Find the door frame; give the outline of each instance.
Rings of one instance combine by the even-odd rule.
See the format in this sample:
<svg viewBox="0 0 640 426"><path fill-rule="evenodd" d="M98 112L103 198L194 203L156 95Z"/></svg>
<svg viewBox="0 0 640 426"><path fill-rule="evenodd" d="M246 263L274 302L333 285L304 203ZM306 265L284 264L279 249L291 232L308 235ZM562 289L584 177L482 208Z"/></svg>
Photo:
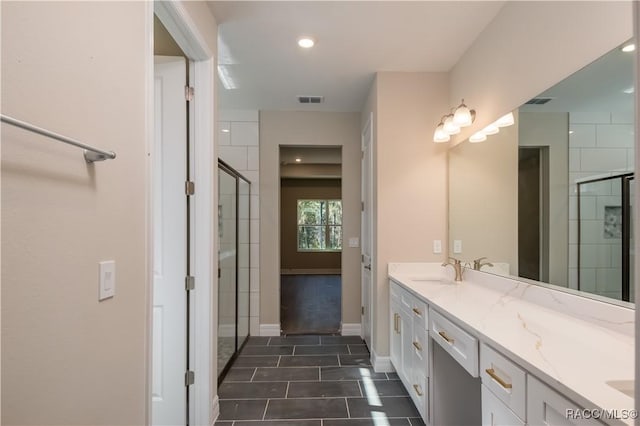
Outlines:
<svg viewBox="0 0 640 426"><path fill-rule="evenodd" d="M152 188L153 168L152 164L154 133L154 64L153 37L154 15L158 17L190 61L193 79L190 83L198 89L191 104L190 133L192 178L196 184L196 191L191 200L192 206L191 247L191 269L196 279L196 290L190 293L192 312L192 326L190 330L190 365L195 374L195 380L190 391L190 412L191 424L210 426L218 415L219 409L216 384L214 380L217 351L214 342L217 325L217 292L212 291L215 281L217 267L213 257L217 250L217 224L214 205L218 203L214 172L217 156L214 131L217 125L213 119L215 112L215 58L193 20L181 2L163 2L145 2L146 15L145 24L146 99L145 106L147 160L146 165L146 230L147 236L146 259L147 278L146 335L147 382L145 391L147 403L145 409L147 424L151 424L152 354L153 262L153 209Z"/></svg>
<svg viewBox="0 0 640 426"><path fill-rule="evenodd" d="M373 320L373 288L374 282L373 267L374 263L373 254L373 211L372 207L373 203L373 124L373 113L371 112L366 122L361 131L361 151L362 153L361 162L368 162L369 176L368 186L365 187L364 170L361 166L361 201L363 205L361 216L361 261L360 265L361 279L361 286L364 284L362 278L364 266L363 262L364 258L362 252L363 248L362 239L364 232L368 232L369 254L369 261L370 267L369 274L370 278L368 296L368 300L362 300L362 303L366 303L365 310L368 316L369 332L369 342L366 342L365 334L364 322L361 328L361 336L365 342L369 344L372 353L374 345ZM365 212L364 200L365 194L367 190L370 205L365 208L369 210L369 229L365 229L365 225L362 216ZM368 143L369 155L367 158L364 157L365 147ZM365 141L365 131L369 131L369 140ZM361 299L364 299L364 293L362 287L361 288Z"/></svg>

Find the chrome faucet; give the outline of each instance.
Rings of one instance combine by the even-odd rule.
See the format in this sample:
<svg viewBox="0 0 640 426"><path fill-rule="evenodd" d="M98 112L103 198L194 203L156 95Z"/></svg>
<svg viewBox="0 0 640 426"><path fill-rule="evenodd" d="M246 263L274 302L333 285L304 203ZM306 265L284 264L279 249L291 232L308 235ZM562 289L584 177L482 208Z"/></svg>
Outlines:
<svg viewBox="0 0 640 426"><path fill-rule="evenodd" d="M458 282L462 281L463 270L461 261L452 257L448 257L450 258L448 259L452 261L452 263L448 262L445 262L441 265L444 267L448 266L452 266L455 272L455 281Z"/></svg>
<svg viewBox="0 0 640 426"><path fill-rule="evenodd" d="M492 263L488 262L481 262L486 259L488 259L485 257L480 257L482 258L475 259L473 262L473 269L476 270L481 270L482 266L488 266L492 267L494 266Z"/></svg>

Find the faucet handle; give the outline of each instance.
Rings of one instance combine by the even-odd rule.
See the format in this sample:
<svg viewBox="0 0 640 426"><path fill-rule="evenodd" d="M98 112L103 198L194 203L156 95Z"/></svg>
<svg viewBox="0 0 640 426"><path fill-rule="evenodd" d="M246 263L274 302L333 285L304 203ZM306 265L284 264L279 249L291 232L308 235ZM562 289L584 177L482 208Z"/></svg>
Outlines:
<svg viewBox="0 0 640 426"><path fill-rule="evenodd" d="M474 260L474 263L477 263L475 262L479 263L483 260L487 259L487 257L481 257L479 258Z"/></svg>
<svg viewBox="0 0 640 426"><path fill-rule="evenodd" d="M461 264L461 260L457 259L453 257L452 257L447 258L455 263L453 264Z"/></svg>

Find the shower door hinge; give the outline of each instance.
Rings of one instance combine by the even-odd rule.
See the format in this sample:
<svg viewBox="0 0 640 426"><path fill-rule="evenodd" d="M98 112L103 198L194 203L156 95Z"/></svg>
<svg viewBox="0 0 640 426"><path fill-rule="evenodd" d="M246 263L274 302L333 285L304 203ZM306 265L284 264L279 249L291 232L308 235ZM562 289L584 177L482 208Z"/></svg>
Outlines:
<svg viewBox="0 0 640 426"><path fill-rule="evenodd" d="M191 276L186 276L185 279L185 287L186 291L190 291L195 289L195 277Z"/></svg>
<svg viewBox="0 0 640 426"><path fill-rule="evenodd" d="M192 181L186 181L185 184L185 194L188 196L194 195L195 191L195 183Z"/></svg>
<svg viewBox="0 0 640 426"><path fill-rule="evenodd" d="M363 200L361 203L361 211L364 211L365 209L365 204Z"/></svg>
<svg viewBox="0 0 640 426"><path fill-rule="evenodd" d="M185 86L185 97L186 101L193 101L194 97L194 88L190 86Z"/></svg>
<svg viewBox="0 0 640 426"><path fill-rule="evenodd" d="M364 306L361 306L361 315L364 315L365 311L365 310Z"/></svg>
<svg viewBox="0 0 640 426"><path fill-rule="evenodd" d="M189 386L194 384L195 379L195 375L193 371L186 371L185 376L185 386Z"/></svg>

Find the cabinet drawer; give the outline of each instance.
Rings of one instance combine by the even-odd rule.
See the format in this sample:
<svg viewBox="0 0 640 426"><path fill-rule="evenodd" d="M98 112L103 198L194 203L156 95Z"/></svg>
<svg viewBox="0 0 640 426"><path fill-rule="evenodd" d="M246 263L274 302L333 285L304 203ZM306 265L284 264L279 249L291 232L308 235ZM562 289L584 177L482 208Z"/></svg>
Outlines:
<svg viewBox="0 0 640 426"><path fill-rule="evenodd" d="M482 426L523 426L525 425L524 421L520 418L504 404L483 384L481 388L482 412Z"/></svg>
<svg viewBox="0 0 640 426"><path fill-rule="evenodd" d="M411 307L411 311L414 322L414 327L418 327L426 330L428 327L428 309L427 305L415 296L411 295L410 301Z"/></svg>
<svg viewBox="0 0 640 426"><path fill-rule="evenodd" d="M412 349L413 355L412 362L412 366L415 372L424 376L429 376L428 371L428 360L429 346L428 348L429 341L426 328L417 328L414 320L414 325L412 343Z"/></svg>
<svg viewBox="0 0 640 426"><path fill-rule="evenodd" d="M581 407L567 399L545 384L541 382L530 374L527 379L527 412L528 424L533 425L568 426L576 425L583 426L601 426L603 423L591 418L571 419L567 418L568 410L578 411Z"/></svg>
<svg viewBox="0 0 640 426"><path fill-rule="evenodd" d="M428 424L427 420L428 416L428 405L429 400L428 396L429 386L428 377L414 372L411 381L411 385L408 391L416 407L424 420L425 424Z"/></svg>
<svg viewBox="0 0 640 426"><path fill-rule="evenodd" d="M483 342L480 346L480 372L482 383L499 399L518 415L522 419L526 418L526 376L525 371Z"/></svg>
<svg viewBox="0 0 640 426"><path fill-rule="evenodd" d="M478 340L474 337L434 310L429 308L429 317L430 327L429 332L431 337L441 346L464 368L474 377L478 377Z"/></svg>

